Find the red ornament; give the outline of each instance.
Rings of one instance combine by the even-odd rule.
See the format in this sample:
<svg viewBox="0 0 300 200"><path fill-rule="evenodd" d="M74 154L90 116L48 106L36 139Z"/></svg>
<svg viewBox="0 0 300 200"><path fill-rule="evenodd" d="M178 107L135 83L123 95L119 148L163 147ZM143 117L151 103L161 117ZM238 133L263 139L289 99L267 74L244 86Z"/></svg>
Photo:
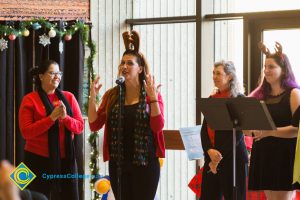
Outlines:
<svg viewBox="0 0 300 200"><path fill-rule="evenodd" d="M10 34L9 37L10 40L15 40L16 39L16 35L12 34Z"/></svg>
<svg viewBox="0 0 300 200"><path fill-rule="evenodd" d="M64 36L64 38L67 42L68 41L72 39L72 35L67 34L67 35Z"/></svg>

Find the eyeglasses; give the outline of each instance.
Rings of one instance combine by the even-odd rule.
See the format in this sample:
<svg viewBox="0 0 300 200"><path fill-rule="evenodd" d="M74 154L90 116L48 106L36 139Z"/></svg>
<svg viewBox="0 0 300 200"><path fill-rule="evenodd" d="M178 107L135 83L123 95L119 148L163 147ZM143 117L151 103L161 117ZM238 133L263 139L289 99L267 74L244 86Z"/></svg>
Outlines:
<svg viewBox="0 0 300 200"><path fill-rule="evenodd" d="M54 76L61 77L63 74L64 73L60 71L56 72L52 72L54 71L50 72L47 72L50 76L52 78L56 77Z"/></svg>

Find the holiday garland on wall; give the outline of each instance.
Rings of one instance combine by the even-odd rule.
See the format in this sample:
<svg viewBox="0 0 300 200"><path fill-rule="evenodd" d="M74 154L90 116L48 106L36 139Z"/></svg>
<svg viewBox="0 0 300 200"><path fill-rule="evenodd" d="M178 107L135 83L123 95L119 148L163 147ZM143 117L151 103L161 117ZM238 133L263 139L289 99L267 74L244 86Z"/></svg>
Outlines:
<svg viewBox="0 0 300 200"><path fill-rule="evenodd" d="M99 200L101 199L101 195L95 191L95 183L98 179L100 177L99 172L99 153L98 148L99 142L99 133L97 132L92 132L89 136L88 141L91 147L90 160L89 166L91 174L90 184L90 188L92 192L91 199L94 200ZM96 46L94 42L90 39L87 43L87 47L88 46L90 50L90 54L88 58L87 57L88 78L88 88L90 85L90 81L94 81L95 77L95 76L93 68L93 63L96 52ZM88 100L87 100L84 106L84 110L87 115L88 105ZM89 98L89 88L87 89L88 93L87 98ZM96 101L99 102L99 98L97 97Z"/></svg>
<svg viewBox="0 0 300 200"><path fill-rule="evenodd" d="M72 35L79 31L80 31L83 40L87 45L88 40L89 26L84 23L84 22L76 20L76 22L69 25L68 22L63 22L63 27L58 27L58 22L52 22L48 21L43 18L40 18L27 21L22 21L17 25L6 25L0 24L0 52L8 48L7 44L9 40L14 40L18 37L28 37L30 34L30 28L34 31L44 28L45 32L43 35L39 36L39 43L44 46L50 45L50 38L58 37L67 41L72 40Z"/></svg>
<svg viewBox="0 0 300 200"><path fill-rule="evenodd" d="M7 25L0 24L0 53L8 48L8 40L12 41L19 37L28 37L30 34L30 30L36 31L42 28L44 29L44 33L39 36L39 44L43 45L44 47L51 44L50 38L59 37L60 39L59 48L59 52L62 53L63 51L63 46L62 39L68 41L72 39L72 35L79 31L80 34L84 43L90 50L90 54L87 60L86 65L88 73L88 85L90 85L90 81L94 80L95 76L93 68L93 63L96 52L96 46L94 42L89 37L90 30L90 26L81 21L76 20L76 22L63 22L63 27L58 27L58 22L52 22L42 18L26 21L22 21L15 26L13 25ZM90 188L92 192L91 200L101 200L101 195L96 192L94 187L98 176L99 178L99 157L98 146L99 132L94 132L89 135L88 141L91 147L91 154L89 166L91 174L91 178L90 183ZM87 113L88 104L86 103L84 106L84 112ZM87 92L89 93L89 87ZM99 101L99 98L96 99Z"/></svg>

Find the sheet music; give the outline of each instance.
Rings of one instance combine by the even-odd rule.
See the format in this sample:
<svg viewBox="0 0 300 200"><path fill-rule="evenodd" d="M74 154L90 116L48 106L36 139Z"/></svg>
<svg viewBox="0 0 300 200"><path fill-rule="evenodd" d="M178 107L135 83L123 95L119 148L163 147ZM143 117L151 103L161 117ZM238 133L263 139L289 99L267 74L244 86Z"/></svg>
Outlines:
<svg viewBox="0 0 300 200"><path fill-rule="evenodd" d="M197 126L191 127L179 128L180 134L189 160L195 160L200 159L204 157L204 155L201 142L200 134L201 128L203 126L199 125Z"/></svg>

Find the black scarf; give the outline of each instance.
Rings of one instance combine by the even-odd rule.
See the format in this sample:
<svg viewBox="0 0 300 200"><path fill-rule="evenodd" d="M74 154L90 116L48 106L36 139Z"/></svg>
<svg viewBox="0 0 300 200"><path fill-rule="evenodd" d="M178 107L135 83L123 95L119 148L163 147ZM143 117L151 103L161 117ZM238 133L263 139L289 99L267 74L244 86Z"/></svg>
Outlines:
<svg viewBox="0 0 300 200"><path fill-rule="evenodd" d="M66 169L61 169L60 147L59 130L59 123L57 119L54 124L50 128L48 131L48 141L49 157L51 164L50 170L51 169L50 173L55 174L62 174L62 172L67 173L73 174L77 174L77 166L75 157L75 153L74 144L72 138L72 134L66 127L64 131L65 135L65 147L66 161L67 165ZM65 192L70 191L70 199L74 200L78 200L78 180L74 178L75 179L70 179L68 186L67 191L61 191L61 184L59 179L55 179L52 183L51 194L53 198L51 199L60 199L56 196L61 192ZM45 107L47 116L51 114L54 108L47 95L43 89L39 89L38 92L41 99ZM70 105L63 93L59 89L55 89L55 93L59 99L63 102L66 108L67 114L71 117L73 117L73 113Z"/></svg>
<svg viewBox="0 0 300 200"><path fill-rule="evenodd" d="M149 145L150 139L149 132L151 132L150 123L150 118L146 108L147 107L146 100L146 93L145 89L143 85L141 85L140 95L138 108L136 112L136 119L133 136L134 136L134 145L133 160L133 164L141 166L147 166L149 161ZM123 133L123 128L124 124L121 124L120 129L118 125L118 120L120 116L119 110L119 103L117 102L112 108L110 115L110 159L117 162L120 158L121 163L124 159L123 135L120 135L120 141L118 141L118 135L119 131ZM124 114L123 110L125 101L125 89L126 89L124 85L122 85L122 89L121 98L122 107L121 117L121 121L125 120L124 119ZM121 155L118 154L118 144L120 145Z"/></svg>

